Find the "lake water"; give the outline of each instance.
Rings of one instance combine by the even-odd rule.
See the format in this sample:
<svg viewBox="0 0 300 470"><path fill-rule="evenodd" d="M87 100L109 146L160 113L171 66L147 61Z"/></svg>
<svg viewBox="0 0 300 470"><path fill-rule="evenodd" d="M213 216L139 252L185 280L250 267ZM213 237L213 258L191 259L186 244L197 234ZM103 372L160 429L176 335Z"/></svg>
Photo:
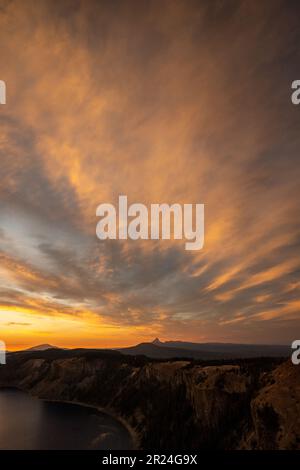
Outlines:
<svg viewBox="0 0 300 470"><path fill-rule="evenodd" d="M0 449L67 449L96 449L103 450L110 449L114 450L118 449L123 450L132 448L132 441L129 433L125 427L113 418L92 408L70 404L47 402L34 398L25 393L12 389L0 389Z"/></svg>

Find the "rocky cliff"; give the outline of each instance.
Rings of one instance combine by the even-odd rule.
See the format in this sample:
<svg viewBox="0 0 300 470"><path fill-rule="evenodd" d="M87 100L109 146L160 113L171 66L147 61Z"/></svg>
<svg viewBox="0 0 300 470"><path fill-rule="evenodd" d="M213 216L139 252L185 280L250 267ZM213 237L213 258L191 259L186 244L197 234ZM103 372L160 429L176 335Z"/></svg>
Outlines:
<svg viewBox="0 0 300 470"><path fill-rule="evenodd" d="M125 356L112 351L76 350L72 351L50 350L9 355L7 365L0 368L0 386L17 387L41 398L79 402L104 408L127 423L137 437L137 446L146 449L207 449L218 448L233 449L238 448L257 449L287 449L300 448L300 367L294 366L289 362L273 359L242 360L227 364L223 362L206 363L189 360L157 361L138 356Z"/></svg>

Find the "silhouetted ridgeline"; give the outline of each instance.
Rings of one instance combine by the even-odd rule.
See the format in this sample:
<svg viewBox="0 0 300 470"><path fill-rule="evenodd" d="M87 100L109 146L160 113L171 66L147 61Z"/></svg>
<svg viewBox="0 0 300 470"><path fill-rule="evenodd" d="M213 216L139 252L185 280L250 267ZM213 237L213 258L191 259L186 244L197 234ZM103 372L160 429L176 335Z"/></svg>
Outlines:
<svg viewBox="0 0 300 470"><path fill-rule="evenodd" d="M118 349L122 353L128 355L138 355L143 354L150 358L169 359L176 357L208 360L237 359L246 358L269 357L289 357L291 353L291 346L283 345L270 345L248 344L222 343L197 343L177 341L170 341L162 342L157 338L152 342L146 342L130 347Z"/></svg>
<svg viewBox="0 0 300 470"><path fill-rule="evenodd" d="M104 350L68 350L52 349L45 351L14 353L8 355L8 364L0 368L0 385L17 387L41 398L80 402L104 408L125 420L137 434L141 448L152 449L241 448L254 449L285 448L300 448L300 368L283 359L269 358L203 361L182 359L170 360L157 360L139 356L127 356L116 351Z"/></svg>

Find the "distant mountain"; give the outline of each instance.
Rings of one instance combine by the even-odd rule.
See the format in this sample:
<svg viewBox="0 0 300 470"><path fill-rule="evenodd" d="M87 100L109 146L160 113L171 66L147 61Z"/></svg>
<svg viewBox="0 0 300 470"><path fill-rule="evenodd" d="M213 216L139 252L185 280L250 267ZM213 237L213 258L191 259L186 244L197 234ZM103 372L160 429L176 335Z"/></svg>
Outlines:
<svg viewBox="0 0 300 470"><path fill-rule="evenodd" d="M26 351L44 351L50 349L61 349L56 346L55 346L48 344L42 344L23 350Z"/></svg>
<svg viewBox="0 0 300 470"><path fill-rule="evenodd" d="M214 352L232 355L239 357L276 356L289 356L291 351L290 346L284 345L275 345L253 344L225 343L198 343L178 341L170 341L162 342L158 340L161 347L183 348L193 350L203 350L209 352Z"/></svg>
<svg viewBox="0 0 300 470"><path fill-rule="evenodd" d="M175 358L190 359L209 360L220 359L224 359L225 355L221 353L202 350L192 350L180 348L176 348L164 346L158 346L157 344L149 343L141 343L137 345L132 347L118 349L116 350L126 355L142 355L146 356L150 358L163 359L171 359ZM226 357L229 358L228 354Z"/></svg>
<svg viewBox="0 0 300 470"><path fill-rule="evenodd" d="M290 347L281 345L263 345L247 344L225 343L197 343L177 341L170 341L162 342L157 338L151 343L141 343L132 347L117 349L120 353L132 355L144 355L150 358L166 359L171 358L189 358L206 360L223 359L252 358L255 357L286 357L290 355Z"/></svg>
<svg viewBox="0 0 300 470"><path fill-rule="evenodd" d="M158 339L160 338L155 338L155 340L153 340L152 344L154 344L158 346L162 346L165 344Z"/></svg>
<svg viewBox="0 0 300 470"><path fill-rule="evenodd" d="M262 357L287 357L291 355L291 350L289 346L279 345L261 345L249 344L227 343L198 343L179 341L167 341L163 342L156 338L153 342L149 343L145 342L130 347L122 348L114 348L114 351L127 355L136 356L143 355L150 358L159 359L166 359L181 358L186 359L209 360L238 359ZM25 352L44 351L54 349L58 350L66 348L59 348L50 344L41 344L25 350Z"/></svg>

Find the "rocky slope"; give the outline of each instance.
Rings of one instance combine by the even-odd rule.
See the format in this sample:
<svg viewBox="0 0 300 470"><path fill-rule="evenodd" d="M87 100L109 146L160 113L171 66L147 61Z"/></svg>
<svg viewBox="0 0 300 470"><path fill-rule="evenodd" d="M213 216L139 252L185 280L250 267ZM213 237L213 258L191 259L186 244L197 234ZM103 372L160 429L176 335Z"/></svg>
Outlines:
<svg viewBox="0 0 300 470"><path fill-rule="evenodd" d="M125 421L137 437L138 445L145 449L163 449L256 448L263 449L282 448L287 449L300 448L300 368L282 360L270 359L243 360L228 364L224 362L206 363L188 360L164 361L151 360L140 356L125 356L113 351L75 350L71 351L50 350L9 355L7 365L0 368L0 386L15 386L41 398L79 402L104 408Z"/></svg>
<svg viewBox="0 0 300 470"><path fill-rule="evenodd" d="M253 426L249 433L245 436L244 442L241 443L241 447L247 448L268 449L300 449L300 367L294 365L289 361L279 366L269 373L262 374L261 379L261 387L256 395L251 402L251 413Z"/></svg>

